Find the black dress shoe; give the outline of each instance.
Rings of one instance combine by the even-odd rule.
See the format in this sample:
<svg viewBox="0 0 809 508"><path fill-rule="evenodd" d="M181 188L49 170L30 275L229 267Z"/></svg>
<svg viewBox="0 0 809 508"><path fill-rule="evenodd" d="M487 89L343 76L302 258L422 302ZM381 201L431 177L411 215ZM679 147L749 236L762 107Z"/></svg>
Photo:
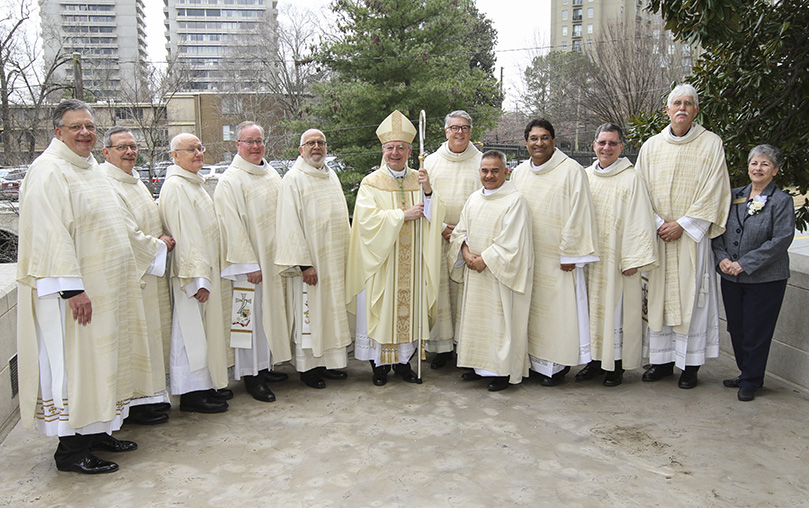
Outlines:
<svg viewBox="0 0 809 508"><path fill-rule="evenodd" d="M737 397L739 401L751 401L755 399L755 390L750 388L745 388L743 387L738 389Z"/></svg>
<svg viewBox="0 0 809 508"><path fill-rule="evenodd" d="M616 371L607 371L603 381L603 385L609 387L614 387L622 384L623 378L623 374L624 370L616 367Z"/></svg>
<svg viewBox="0 0 809 508"><path fill-rule="evenodd" d="M409 363L403 364L395 364L393 367L394 372L399 376L406 382L411 383L418 383L418 378L416 374L412 369Z"/></svg>
<svg viewBox="0 0 809 508"><path fill-rule="evenodd" d="M680 377L678 381L678 387L682 389L692 389L696 387L698 383L698 376L697 374L698 370L698 366L686 366L685 370L683 370Z"/></svg>
<svg viewBox="0 0 809 508"><path fill-rule="evenodd" d="M575 381L583 381L590 380L598 376L603 374L605 372L601 366L601 361L594 360L589 363L575 375Z"/></svg>
<svg viewBox="0 0 809 508"><path fill-rule="evenodd" d="M347 372L333 369L323 369L321 372L322 377L331 380L343 380L347 378Z"/></svg>
<svg viewBox="0 0 809 508"><path fill-rule="evenodd" d="M493 378L491 382L488 384L487 389L488 391L493 392L505 390L509 385L509 376L504 376L502 377L497 377Z"/></svg>
<svg viewBox="0 0 809 508"><path fill-rule="evenodd" d="M264 370L264 377L266 382L280 382L288 379L288 375L286 373L274 371Z"/></svg>
<svg viewBox="0 0 809 508"><path fill-rule="evenodd" d="M440 369L447 365L447 364L452 358L452 352L445 352L436 354L432 360L430 365L431 369Z"/></svg>
<svg viewBox="0 0 809 508"><path fill-rule="evenodd" d="M145 405L151 407L154 412L166 412L171 409L171 404L166 402L162 402L164 403L160 403Z"/></svg>
<svg viewBox="0 0 809 508"><path fill-rule="evenodd" d="M673 375L674 362L671 363L652 365L646 370L642 376L642 381L647 382L652 382L657 381L669 376Z"/></svg>
<svg viewBox="0 0 809 508"><path fill-rule="evenodd" d="M274 393L271 390L265 383L264 377L256 375L257 376L243 376L247 392L255 399L264 402L272 402L276 400Z"/></svg>
<svg viewBox="0 0 809 508"><path fill-rule="evenodd" d="M327 386L321 377L318 367L304 372L300 372L300 379L306 386L317 389L322 389Z"/></svg>
<svg viewBox="0 0 809 508"><path fill-rule="evenodd" d="M723 380L723 386L730 388L739 388L740 376L738 376L732 379L727 379Z"/></svg>
<svg viewBox="0 0 809 508"><path fill-rule="evenodd" d="M110 473L118 470L119 466L113 462L100 459L92 454L88 454L82 459L76 462L65 464L57 464L57 469L61 471L76 472L84 474L99 474Z"/></svg>
<svg viewBox="0 0 809 508"><path fill-rule="evenodd" d="M180 410L186 412L213 413L220 413L228 410L228 404L226 401L208 397L209 391L196 391L183 394L180 397Z"/></svg>
<svg viewBox="0 0 809 508"><path fill-rule="evenodd" d="M228 388L224 388L220 389L213 389L209 390L207 394L209 398L212 398L221 401L225 401L233 399L234 395L233 391Z"/></svg>
<svg viewBox="0 0 809 508"><path fill-rule="evenodd" d="M563 383L565 375L570 371L570 367L566 366L564 369L550 377L540 374L539 375L539 384L543 386L550 387L557 386Z"/></svg>
<svg viewBox="0 0 809 508"><path fill-rule="evenodd" d="M169 415L164 412L157 411L150 406L157 406L156 404L154 405L147 405L130 407L129 416L124 420L124 424L153 425L165 423L169 420Z"/></svg>
<svg viewBox="0 0 809 508"><path fill-rule="evenodd" d="M136 450L138 446L134 441L119 440L108 434L99 434L95 439L91 447L91 450L99 450L118 453L121 452L127 452Z"/></svg>
<svg viewBox="0 0 809 508"><path fill-rule="evenodd" d="M390 365L375 366L373 360L370 361L373 369L373 375L372 379L375 386L384 386L387 382L387 376L391 369Z"/></svg>
<svg viewBox="0 0 809 508"><path fill-rule="evenodd" d="M469 371L465 372L461 375L461 379L465 381L473 381L483 379L483 375L482 377L473 370Z"/></svg>

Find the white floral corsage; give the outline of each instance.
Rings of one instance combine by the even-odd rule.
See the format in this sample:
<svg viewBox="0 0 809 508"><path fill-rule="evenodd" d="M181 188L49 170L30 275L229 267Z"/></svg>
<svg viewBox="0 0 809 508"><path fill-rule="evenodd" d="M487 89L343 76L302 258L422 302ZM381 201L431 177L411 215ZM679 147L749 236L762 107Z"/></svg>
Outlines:
<svg viewBox="0 0 809 508"><path fill-rule="evenodd" d="M747 212L749 216L755 215L761 212L765 205L767 201L767 195L759 195L748 201L747 206Z"/></svg>

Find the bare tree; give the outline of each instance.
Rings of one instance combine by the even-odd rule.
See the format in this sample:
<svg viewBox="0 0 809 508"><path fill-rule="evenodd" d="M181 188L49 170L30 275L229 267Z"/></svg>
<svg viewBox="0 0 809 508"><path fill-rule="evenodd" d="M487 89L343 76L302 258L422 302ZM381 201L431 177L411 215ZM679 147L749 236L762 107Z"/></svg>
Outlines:
<svg viewBox="0 0 809 508"><path fill-rule="evenodd" d="M43 133L49 131L46 120L48 105L54 98L54 93L65 87L54 80L56 70L70 59L58 51L53 57L45 58L30 13L30 0L25 0L18 4L5 6L5 13L0 21L0 113L2 117L3 134L1 139L4 147L4 159L7 164L27 162L34 158L38 141L43 141Z"/></svg>
<svg viewBox="0 0 809 508"><path fill-rule="evenodd" d="M672 43L662 26L641 22L627 26L617 19L602 25L598 37L585 43L582 51L555 51L535 57L525 72L523 93L521 97L521 109L528 114L547 118L554 123L561 146L577 149L586 147L596 126L606 121L625 126L630 118L641 113L655 112L659 109L661 94L667 90L672 82L680 79L691 70L683 67L681 55L672 54Z"/></svg>
<svg viewBox="0 0 809 508"><path fill-rule="evenodd" d="M11 138L13 124L12 119L10 97L14 93L16 81L20 78L21 68L28 68L32 63L23 63L19 61L20 54L19 50L25 25L30 20L30 2L24 1L15 6L7 4L0 20L0 112L3 126L2 141L6 155L12 151Z"/></svg>
<svg viewBox="0 0 809 508"><path fill-rule="evenodd" d="M123 80L121 89L114 101L112 124L120 123L132 129L145 146L145 154L149 161L150 176L154 176L154 166L169 149L167 107L172 98L186 87L188 80L188 72L178 63L176 58L171 58L165 66L158 67L149 62L138 76L131 76Z"/></svg>
<svg viewBox="0 0 809 508"><path fill-rule="evenodd" d="M531 65L526 69L524 79L524 89L520 101L521 109L529 116L546 118L553 123L560 146L578 149L579 133L588 130L594 123L586 103L585 94L594 70L591 60L582 54L575 51L553 51L547 54L535 57Z"/></svg>
<svg viewBox="0 0 809 508"><path fill-rule="evenodd" d="M39 134L44 131L50 132L49 112L48 108L59 91L70 87L55 80L56 70L70 61L70 56L58 51L53 58L43 62L40 68L32 64L41 60L41 52L36 49L36 41L28 44L28 54L35 55L25 61L25 65L20 64L20 79L22 83L20 90L25 96L20 102L24 107L15 117L16 144L20 149L20 155L24 160L29 161L35 157L37 143L40 139Z"/></svg>
<svg viewBox="0 0 809 508"><path fill-rule="evenodd" d="M256 29L241 36L241 43L231 47L223 66L230 74L239 78L228 84L217 105L219 116L226 122L231 121L234 126L243 120L256 121L267 129L266 136L267 157L283 158L291 146L297 146L297 140L289 125L304 118L307 103L312 97L312 85L325 77L325 71L320 69L312 57L321 34L325 33L318 18L312 11L287 4L281 7L279 22L267 22L259 24ZM228 143L227 150L232 149Z"/></svg>
<svg viewBox="0 0 809 508"><path fill-rule="evenodd" d="M668 37L662 27L641 22L628 26L617 19L603 25L596 40L584 46L584 54L594 65L593 71L588 77L588 86L583 88L584 98L597 123L612 122L624 126L629 118L643 112L652 112L660 109L660 95L668 90L671 83L684 77L691 69L684 69L679 55L670 54Z"/></svg>
<svg viewBox="0 0 809 508"><path fill-rule="evenodd" d="M276 72L264 74L268 78L265 86L278 95L287 120L301 120L306 101L311 98L311 85L316 82L325 78L326 72L315 64L313 55L317 47L316 37L323 31L315 14L309 10L301 10L290 4L281 7L285 18L289 20L279 23L275 57ZM269 68L270 62L264 64Z"/></svg>

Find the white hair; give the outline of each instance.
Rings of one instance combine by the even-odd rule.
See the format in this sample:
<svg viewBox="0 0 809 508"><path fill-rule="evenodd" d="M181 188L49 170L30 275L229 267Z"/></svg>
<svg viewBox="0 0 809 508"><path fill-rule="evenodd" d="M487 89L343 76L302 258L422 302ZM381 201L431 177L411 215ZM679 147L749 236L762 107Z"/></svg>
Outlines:
<svg viewBox="0 0 809 508"><path fill-rule="evenodd" d="M171 139L170 144L170 150L173 151L178 149L178 144L180 139L185 136L191 136L196 138L197 137L190 133L181 133L176 135Z"/></svg>
<svg viewBox="0 0 809 508"><path fill-rule="evenodd" d="M693 98L695 106L699 107L699 100L697 90L691 85L687 83L683 83L678 85L672 90L668 96L667 102L667 106L671 106L673 104L674 100L680 97L684 97L684 96Z"/></svg>
<svg viewBox="0 0 809 508"><path fill-rule="evenodd" d="M317 132L323 135L325 141L325 135L321 130L317 129L312 128L314 129L309 129L301 134L299 145L299 146L303 146L304 142L304 139L307 133L313 132Z"/></svg>

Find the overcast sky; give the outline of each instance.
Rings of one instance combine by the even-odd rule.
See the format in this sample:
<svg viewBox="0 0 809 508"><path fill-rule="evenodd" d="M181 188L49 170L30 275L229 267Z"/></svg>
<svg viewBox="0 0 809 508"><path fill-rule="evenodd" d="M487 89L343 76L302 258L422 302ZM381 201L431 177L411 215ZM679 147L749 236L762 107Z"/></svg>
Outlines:
<svg viewBox="0 0 809 508"><path fill-rule="evenodd" d="M499 80L501 66L504 84L508 97L505 107L513 107L513 94L520 88L521 78L521 69L525 68L536 50L531 49L549 42L549 28L550 0L535 0L531 2L512 0L477 0L478 9L491 19L498 32L498 41L496 52L498 61L497 76ZM165 39L163 21L163 0L144 0L146 8L147 35L150 57L155 61L165 61ZM310 8L316 12L328 13L329 0L279 0L278 7L281 13L285 4L293 4L298 8Z"/></svg>

